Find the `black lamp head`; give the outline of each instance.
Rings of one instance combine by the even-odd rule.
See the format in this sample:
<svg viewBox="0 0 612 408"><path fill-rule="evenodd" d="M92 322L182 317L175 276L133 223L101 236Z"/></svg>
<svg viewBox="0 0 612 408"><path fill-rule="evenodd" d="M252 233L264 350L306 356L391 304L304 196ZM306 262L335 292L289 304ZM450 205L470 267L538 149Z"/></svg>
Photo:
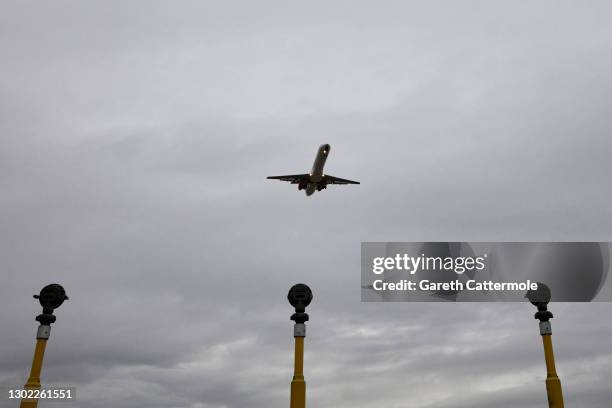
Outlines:
<svg viewBox="0 0 612 408"><path fill-rule="evenodd" d="M298 283L290 288L288 295L288 300L291 305L297 309L299 308L303 310L307 306L309 305L313 297L311 289L305 284Z"/></svg>
<svg viewBox="0 0 612 408"><path fill-rule="evenodd" d="M52 311L62 305L64 301L69 299L66 295L64 288L58 284L51 284L46 286L41 290L39 295L34 295L34 298L38 299L45 313L52 313Z"/></svg>
<svg viewBox="0 0 612 408"><path fill-rule="evenodd" d="M549 287L543 283L537 282L537 290L529 290L525 296L533 305L538 307L545 306L550 302L551 298L551 292Z"/></svg>

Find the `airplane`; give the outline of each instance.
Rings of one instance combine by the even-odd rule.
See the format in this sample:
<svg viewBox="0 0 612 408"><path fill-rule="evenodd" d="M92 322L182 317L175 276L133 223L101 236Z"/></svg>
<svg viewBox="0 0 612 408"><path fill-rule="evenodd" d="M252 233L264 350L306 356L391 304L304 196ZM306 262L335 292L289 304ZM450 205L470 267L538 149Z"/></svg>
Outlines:
<svg viewBox="0 0 612 408"><path fill-rule="evenodd" d="M327 184L359 184L361 183L324 174L323 170L325 163L330 151L330 144L324 144L319 147L311 172L307 174L288 175L280 176L270 176L266 179L273 179L290 182L292 184L298 184L298 190L305 190L306 196L310 196L316 191L320 191L327 188Z"/></svg>

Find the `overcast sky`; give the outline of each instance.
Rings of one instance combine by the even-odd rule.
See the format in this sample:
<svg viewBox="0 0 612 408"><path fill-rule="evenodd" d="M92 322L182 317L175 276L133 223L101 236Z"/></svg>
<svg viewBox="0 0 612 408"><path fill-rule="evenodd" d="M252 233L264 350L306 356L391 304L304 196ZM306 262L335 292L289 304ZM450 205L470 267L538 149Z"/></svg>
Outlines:
<svg viewBox="0 0 612 408"><path fill-rule="evenodd" d="M42 382L77 386L78 407L270 408L288 406L293 359L293 329L286 294L292 283L307 282L314 292L306 341L305 370L309 406L343 408L529 408L546 406L544 359L534 307L527 304L360 303L360 242L369 241L612 240L611 140L612 118L612 4L608 1L436 1L90 2L8 1L0 9L0 383L17 386L27 379L40 307L31 296L49 282L63 283L71 299L58 310L45 358ZM557 365L568 407L609 408L612 402L611 304L551 304ZM309 198L289 184L266 180L265 176L307 172L321 143L333 146L325 170L332 175L362 181L360 186L333 186ZM2 397L0 407L17 407Z"/></svg>

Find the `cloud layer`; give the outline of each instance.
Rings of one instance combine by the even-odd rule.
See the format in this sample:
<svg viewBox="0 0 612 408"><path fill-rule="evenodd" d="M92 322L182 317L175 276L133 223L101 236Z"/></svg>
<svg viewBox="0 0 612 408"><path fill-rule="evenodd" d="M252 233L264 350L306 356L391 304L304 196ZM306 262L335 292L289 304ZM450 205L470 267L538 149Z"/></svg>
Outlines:
<svg viewBox="0 0 612 408"><path fill-rule="evenodd" d="M58 312L46 355L43 382L76 385L79 406L226 408L287 406L292 367L292 324L285 292L296 282L309 283L314 293L306 345L305 372L310 406L398 408L526 407L545 406L543 355L533 308L526 304L360 304L359 299L361 241L611 240L612 213L609 187L612 72L611 6L608 2L460 3L355 2L263 3L162 2L87 3L64 1L46 4L9 1L0 12L0 219L1 299L0 383L20 386L27 378L39 305L30 297L47 283L62 282L71 298ZM606 380L612 374L611 329L602 319L611 311L609 304L551 304L557 363L568 406L609 408L612 394ZM269 175L307 171L320 143L333 145L326 172L363 182L360 186L333 186L309 199L289 185L264 180Z"/></svg>

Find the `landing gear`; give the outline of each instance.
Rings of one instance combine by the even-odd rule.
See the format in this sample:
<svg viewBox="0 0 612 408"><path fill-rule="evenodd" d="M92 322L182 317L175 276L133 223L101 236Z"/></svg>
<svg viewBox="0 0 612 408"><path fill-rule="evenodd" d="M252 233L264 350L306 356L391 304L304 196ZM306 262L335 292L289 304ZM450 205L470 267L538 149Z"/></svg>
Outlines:
<svg viewBox="0 0 612 408"><path fill-rule="evenodd" d="M317 186L317 191L320 191L327 188L326 185L327 184L321 184Z"/></svg>

